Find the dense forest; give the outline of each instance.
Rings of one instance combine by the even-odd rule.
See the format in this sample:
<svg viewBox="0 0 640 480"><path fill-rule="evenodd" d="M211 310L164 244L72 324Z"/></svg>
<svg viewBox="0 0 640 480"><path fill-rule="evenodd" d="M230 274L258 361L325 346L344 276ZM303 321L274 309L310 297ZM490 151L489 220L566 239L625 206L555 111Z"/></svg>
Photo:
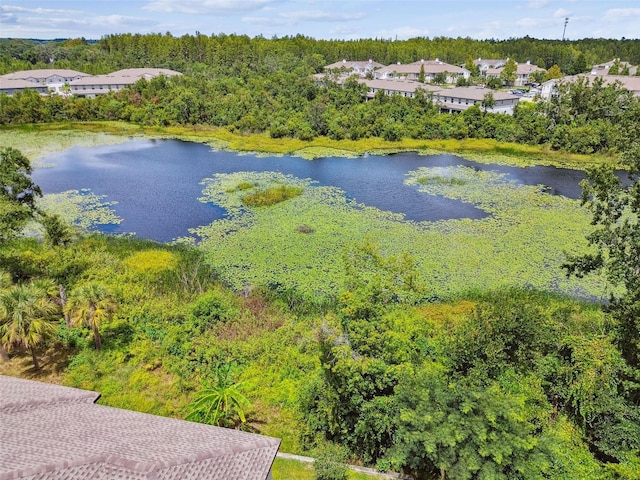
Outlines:
<svg viewBox="0 0 640 480"><path fill-rule="evenodd" d="M606 305L585 302L549 291L510 287L458 292L435 297L409 253L389 253L371 236L346 245L341 253L345 275L337 294L316 303L276 284L256 284L233 290L206 259L217 251L85 232L40 207L41 190L31 181L32 164L18 148L0 148L0 357L0 373L18 359L29 359L29 375L52 374L68 385L100 391L106 404L283 437L282 450L310 454L406 473L420 479L639 479L640 465L640 232L638 225L640 210L640 101L615 85L577 83L550 100L520 106L512 117L472 108L459 115L439 115L427 94L413 98L379 96L365 103L358 83L316 85L310 76L340 58L371 58L382 63L438 57L455 64L479 57L510 57L576 74L594 63L618 58L640 64L640 40L585 40L566 42L525 39L476 41L469 39L322 41L301 37L276 39L197 35L177 38L167 35L110 35L95 43L78 40L55 42L2 40L1 71L53 66L97 73L139 66L169 67L186 75L138 82L130 89L92 99L39 96L29 92L0 97L0 122L8 134L31 123L112 120L162 127L209 125L241 133L266 133L271 137L354 139L381 137L391 145L400 138L489 138L587 154L606 153L627 168L631 181L621 184L611 165L592 171L584 187L583 206L594 221L586 250L568 255L557 277L602 274L610 288ZM240 181L224 191L242 198L242 209L272 209L301 195L304 187L286 185L249 195L254 184ZM203 408L202 398L218 399L216 408ZM321 479L347 478L339 468ZM295 234L313 235L311 224Z"/></svg>

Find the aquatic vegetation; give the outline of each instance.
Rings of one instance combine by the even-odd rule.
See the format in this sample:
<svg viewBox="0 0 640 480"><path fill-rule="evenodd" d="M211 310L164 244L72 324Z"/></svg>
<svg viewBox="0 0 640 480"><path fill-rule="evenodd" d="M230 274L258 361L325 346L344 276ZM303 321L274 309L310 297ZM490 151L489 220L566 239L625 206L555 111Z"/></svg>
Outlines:
<svg viewBox="0 0 640 480"><path fill-rule="evenodd" d="M57 214L65 221L81 229L86 230L94 229L99 225L117 225L121 223L122 219L116 215L113 206L118 202L108 201L104 201L105 196L100 196L93 193L90 190L84 189L82 190L71 190L61 193L44 195L38 202L38 206L49 213Z"/></svg>
<svg viewBox="0 0 640 480"><path fill-rule="evenodd" d="M600 298L606 296L601 278L566 279L560 266L565 258L565 252L576 253L586 250L585 237L591 229L587 213L577 201L545 193L541 187L520 185L495 172L479 172L467 167L421 169L407 174L406 186L423 192L427 203L429 195L440 195L474 204L492 215L480 220L463 219L432 222L409 222L403 216L360 204L346 197L343 191L334 187L319 186L310 181L276 173L239 172L231 174L220 174L205 180L202 201L215 203L227 209L227 217L192 231L199 239L208 261L227 284L238 290L251 286L265 286L277 289L294 289L303 297L312 300L335 296L342 287L344 279L343 253L345 248L369 237L379 244L382 252L394 256L407 251L415 260L422 278L436 296L449 297L476 289L497 288L510 285L527 286L588 298ZM297 197L267 208L253 208L242 203L243 192L233 189L242 182L256 183L262 188L281 184L300 187L305 190ZM439 178L457 180L420 183L419 178ZM313 230L313 235L300 235L300 225Z"/></svg>

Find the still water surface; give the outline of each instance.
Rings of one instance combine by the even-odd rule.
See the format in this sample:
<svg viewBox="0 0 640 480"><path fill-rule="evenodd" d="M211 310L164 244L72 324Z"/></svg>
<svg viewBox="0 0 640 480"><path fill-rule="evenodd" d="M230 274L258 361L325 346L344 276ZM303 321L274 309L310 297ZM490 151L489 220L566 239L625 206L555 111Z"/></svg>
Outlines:
<svg viewBox="0 0 640 480"><path fill-rule="evenodd" d="M523 168L480 164L452 155L423 156L413 153L405 153L388 156L366 156L351 159L328 157L311 161L295 157L267 157L212 150L207 145L173 140L134 140L123 144L94 147L76 147L49 158L44 162L55 166L35 169L32 177L45 194L73 190L88 189L96 195L104 195L106 201L115 201L114 211L124 221L116 226L103 226L100 230L111 233L135 233L141 237L165 242L188 234L188 229L208 224L225 216L225 211L219 206L198 201L203 187L200 182L216 173L231 173L239 171L276 171L302 178L309 178L323 185L338 187L358 202L387 211L404 214L407 220L424 221L458 218L484 218L485 212L461 201L426 195L417 191L417 187L403 184L407 173L420 167L449 167L464 165L479 170L490 170L507 174L508 178L529 185L546 185L549 193L575 198L580 194L579 182L585 177L584 172L540 166Z"/></svg>

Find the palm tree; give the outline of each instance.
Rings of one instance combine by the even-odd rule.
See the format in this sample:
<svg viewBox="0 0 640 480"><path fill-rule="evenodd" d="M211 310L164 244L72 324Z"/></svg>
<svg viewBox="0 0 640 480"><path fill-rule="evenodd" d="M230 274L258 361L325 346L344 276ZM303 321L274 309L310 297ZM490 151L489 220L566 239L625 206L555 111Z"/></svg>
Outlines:
<svg viewBox="0 0 640 480"><path fill-rule="evenodd" d="M44 295L40 288L31 284L25 285L16 285L0 292L0 343L9 350L16 348L23 348L30 351L35 369L39 370L40 366L34 349L44 342L49 335L55 330L55 324L52 319L58 307L48 296Z"/></svg>
<svg viewBox="0 0 640 480"><path fill-rule="evenodd" d="M190 411L185 419L220 426L227 426L236 422L235 415L237 415L242 423L246 422L245 409L250 408L250 401L238 390L243 387L243 383L232 383L232 378L230 374L231 364L216 368L215 383L203 382L204 388L196 393L194 401L189 405Z"/></svg>
<svg viewBox="0 0 640 480"><path fill-rule="evenodd" d="M103 285L96 282L90 282L80 286L72 291L70 296L67 302L65 310L70 316L72 324L77 325L85 325L93 330L94 342L96 350L101 350L101 342L99 329L102 322L109 319L116 309L116 304L111 293L108 288Z"/></svg>
<svg viewBox="0 0 640 480"><path fill-rule="evenodd" d="M12 280L10 274L7 272L0 270L0 291L10 288L12 285ZM1 341L0 342L0 359L4 362L6 362L10 359Z"/></svg>
<svg viewBox="0 0 640 480"><path fill-rule="evenodd" d="M70 329L71 325L69 315L66 310L66 301L67 299L66 290L62 284L58 284L52 280L47 278L40 278L32 281L32 284L42 290L43 294L47 295L50 299L60 306L62 310L67 328Z"/></svg>

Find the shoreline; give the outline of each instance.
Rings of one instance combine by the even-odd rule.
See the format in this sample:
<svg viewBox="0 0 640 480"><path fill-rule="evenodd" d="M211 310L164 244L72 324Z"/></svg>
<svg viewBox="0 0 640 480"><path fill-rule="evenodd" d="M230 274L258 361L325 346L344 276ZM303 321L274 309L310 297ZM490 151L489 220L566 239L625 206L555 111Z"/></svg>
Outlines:
<svg viewBox="0 0 640 480"><path fill-rule="evenodd" d="M471 138L459 140L451 139L428 140L404 139L393 143L379 138L371 138L356 140L333 140L327 137L317 137L309 141L290 138L273 139L266 134L240 135L222 128L198 125L191 127L176 126L168 127L143 126L121 122L73 122L11 126L0 126L0 145L18 148L34 162L54 152L63 151L77 145L93 146L124 142L137 138L175 139L205 144L214 149L261 155L293 155L311 160L321 157L350 157L366 155L388 155L404 152L414 152L421 155L453 154L484 164L497 164L524 167L540 165L586 171L590 168L608 164L620 168L619 159L613 156L575 154L551 150L545 146L535 146ZM37 146L25 141L34 135L38 135ZM88 138L94 134L101 138Z"/></svg>

